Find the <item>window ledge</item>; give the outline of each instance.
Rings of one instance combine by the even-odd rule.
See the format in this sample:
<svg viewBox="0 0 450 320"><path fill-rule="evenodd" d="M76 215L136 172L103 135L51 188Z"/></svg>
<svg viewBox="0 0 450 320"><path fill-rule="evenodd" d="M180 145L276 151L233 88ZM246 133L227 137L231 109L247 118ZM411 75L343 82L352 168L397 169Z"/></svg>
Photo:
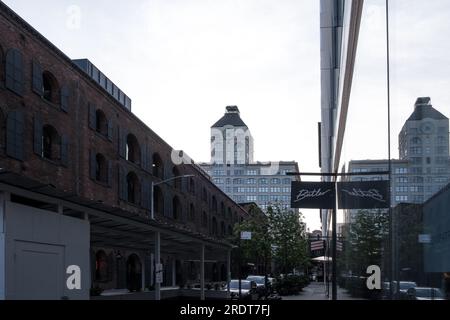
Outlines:
<svg viewBox="0 0 450 320"><path fill-rule="evenodd" d="M110 186L107 182L101 181L94 179L91 178L91 182L92 181L96 184L106 188L112 188L112 186Z"/></svg>
<svg viewBox="0 0 450 320"><path fill-rule="evenodd" d="M54 160L50 159L40 156L37 157L44 161L51 164L59 167L63 167L60 161L61 160Z"/></svg>
<svg viewBox="0 0 450 320"><path fill-rule="evenodd" d="M112 143L112 141L108 139L107 135L104 134L96 130L92 129L90 129L94 131L96 136L110 143Z"/></svg>

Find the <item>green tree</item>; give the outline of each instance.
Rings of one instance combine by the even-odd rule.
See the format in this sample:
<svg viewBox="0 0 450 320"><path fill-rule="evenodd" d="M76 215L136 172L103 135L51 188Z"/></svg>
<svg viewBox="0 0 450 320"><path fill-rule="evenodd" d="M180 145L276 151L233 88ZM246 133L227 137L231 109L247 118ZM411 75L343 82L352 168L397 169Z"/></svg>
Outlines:
<svg viewBox="0 0 450 320"><path fill-rule="evenodd" d="M270 205L267 211L267 215L270 228L269 233L272 245L276 248L273 252L273 258L281 271L285 274L295 269L304 269L309 263L309 256L308 243L306 233L306 227L301 214L290 210L285 210L278 204Z"/></svg>
<svg viewBox="0 0 450 320"><path fill-rule="evenodd" d="M248 263L253 263L257 265L262 264L266 273L271 260L271 238L269 234L269 222L267 217L258 206L252 205L248 211L249 216L246 220L239 224L236 224L234 229L232 242L240 247L240 252L241 264L245 265ZM243 231L251 232L252 236L250 240L240 240L240 233Z"/></svg>
<svg viewBox="0 0 450 320"><path fill-rule="evenodd" d="M366 274L367 267L371 265L382 265L383 251L386 238L388 235L389 219L386 211L380 210L359 210L354 221L350 226L346 243L346 250L345 254L347 262L346 267L353 272L351 274L365 276Z"/></svg>

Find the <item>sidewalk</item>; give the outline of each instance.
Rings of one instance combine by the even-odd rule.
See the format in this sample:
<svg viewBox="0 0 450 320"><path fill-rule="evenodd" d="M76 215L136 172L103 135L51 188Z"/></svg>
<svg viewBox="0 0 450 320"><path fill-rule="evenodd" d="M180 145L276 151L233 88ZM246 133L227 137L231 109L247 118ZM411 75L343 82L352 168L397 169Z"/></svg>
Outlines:
<svg viewBox="0 0 450 320"><path fill-rule="evenodd" d="M312 282L310 285L303 289L303 290L299 295L291 296L283 296L281 300L330 300L326 294L326 287L323 282ZM361 300L363 299L355 298L351 297L345 290L338 287L337 296L338 300ZM330 296L331 298L331 291Z"/></svg>

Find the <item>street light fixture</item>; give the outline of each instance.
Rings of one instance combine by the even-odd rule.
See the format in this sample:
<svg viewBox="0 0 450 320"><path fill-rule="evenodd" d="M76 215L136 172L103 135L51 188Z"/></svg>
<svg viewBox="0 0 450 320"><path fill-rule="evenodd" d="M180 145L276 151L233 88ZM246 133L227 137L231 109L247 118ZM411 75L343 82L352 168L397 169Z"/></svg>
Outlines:
<svg viewBox="0 0 450 320"><path fill-rule="evenodd" d="M154 187L164 183L181 178L195 177L193 176L195 175L182 175L174 177L155 183L152 181L151 188L151 219L153 220L155 219L154 210Z"/></svg>

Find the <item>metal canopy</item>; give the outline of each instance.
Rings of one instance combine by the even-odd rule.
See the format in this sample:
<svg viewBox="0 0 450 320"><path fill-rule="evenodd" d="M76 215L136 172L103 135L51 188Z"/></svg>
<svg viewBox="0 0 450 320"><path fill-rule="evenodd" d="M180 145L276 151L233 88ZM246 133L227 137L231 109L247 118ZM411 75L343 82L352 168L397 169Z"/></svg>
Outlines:
<svg viewBox="0 0 450 320"><path fill-rule="evenodd" d="M199 249L194 244L203 244L210 248L230 250L233 246L228 242L216 239L189 229L183 226L158 220L152 220L148 217L126 211L118 207L108 206L92 199L87 199L71 194L58 191L54 186L44 184L18 174L0 169L0 186L17 195L36 200L64 206L71 212L83 212L88 215L91 226L91 242L95 244L107 244L113 246L121 246L139 249L148 250L154 245L154 232L160 232L164 248L186 251L191 247L197 254Z"/></svg>

